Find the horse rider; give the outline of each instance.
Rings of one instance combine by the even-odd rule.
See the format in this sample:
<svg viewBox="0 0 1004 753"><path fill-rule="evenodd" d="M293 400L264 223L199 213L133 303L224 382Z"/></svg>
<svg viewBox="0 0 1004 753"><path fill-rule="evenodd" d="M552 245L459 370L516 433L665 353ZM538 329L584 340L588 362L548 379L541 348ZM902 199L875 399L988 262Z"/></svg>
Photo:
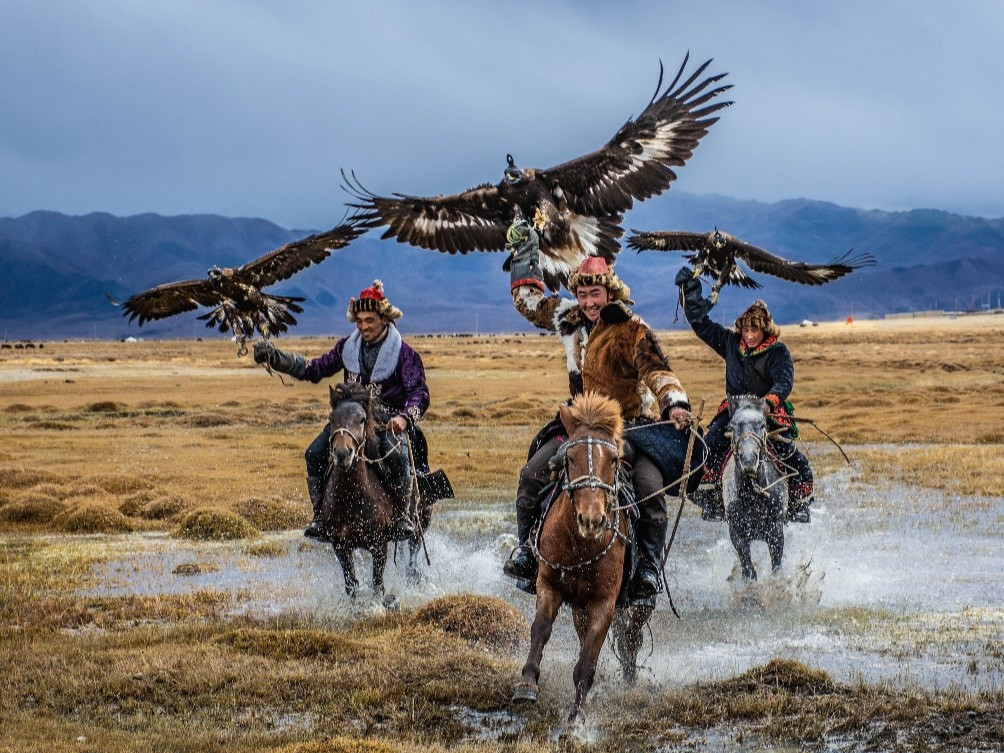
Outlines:
<svg viewBox="0 0 1004 753"><path fill-rule="evenodd" d="M788 518L792 521L808 523L810 519L809 507L813 500L813 474L806 457L795 445L798 432L793 416L793 406L788 400L794 382L794 367L790 351L780 340L780 333L764 301L756 300L736 319L733 331L713 321L707 316L713 304L703 297L701 281L686 266L677 273L675 283L683 289L685 316L696 334L725 360L726 396L749 395L765 398L771 409L767 427L781 432L769 441L783 473L790 473ZM723 520L725 513L721 488L722 467L731 443L725 432L729 422L728 399L720 405L704 436L709 449L706 471L699 488L692 497L701 507L704 520Z"/></svg>
<svg viewBox="0 0 1004 753"><path fill-rule="evenodd" d="M403 314L385 297L382 283L376 279L372 286L361 291L358 298L350 298L346 317L357 329L350 336L339 339L328 353L309 361L302 356L284 352L267 340L254 346L254 362L266 363L275 371L315 383L342 370L345 383L359 383L365 386L389 408L385 428L378 429L377 436L381 461L376 468L394 503L394 519L392 535L398 540L415 536L414 525L410 517L414 502L412 465L406 433L413 442L418 432L417 423L428 408L430 401L423 362L419 354L403 341L395 323ZM330 424L327 424L305 451L308 493L313 510L313 520L304 532L305 536L321 540L327 539L321 514L328 463Z"/></svg>
<svg viewBox="0 0 1004 753"><path fill-rule="evenodd" d="M628 307L630 291L601 257L588 257L569 278L568 288L576 298L547 297L540 268L537 232L528 223L519 220L508 229L508 244L514 251L511 269L511 291L516 309L534 325L557 332L565 349L571 396L593 390L618 402L628 429L660 417L673 425L659 427L680 436L685 447L691 416L687 395L671 368L653 331ZM638 446L635 433L624 436L633 451L632 481L639 506L636 539L639 561L628 592L632 601L651 599L661 590L662 559L667 530L665 487L681 477L684 451L676 458ZM536 580L537 564L528 541L541 515L538 498L549 478L549 465L565 438L554 421L534 439L526 465L522 469L515 503L519 544L504 566L504 573L522 582Z"/></svg>

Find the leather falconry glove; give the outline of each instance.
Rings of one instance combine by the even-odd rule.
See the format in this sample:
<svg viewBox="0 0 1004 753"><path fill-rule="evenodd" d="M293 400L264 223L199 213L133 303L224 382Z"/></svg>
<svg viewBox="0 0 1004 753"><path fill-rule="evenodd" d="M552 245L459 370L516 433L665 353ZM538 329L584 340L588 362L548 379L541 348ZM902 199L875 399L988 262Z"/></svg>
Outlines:
<svg viewBox="0 0 1004 753"><path fill-rule="evenodd" d="M270 368L277 372L289 375L296 379L303 379L306 374L306 359L302 356L285 352L277 348L269 341L255 343L253 353L254 361L260 364L267 363Z"/></svg>
<svg viewBox="0 0 1004 753"><path fill-rule="evenodd" d="M535 280L543 283L543 277L539 261L539 236L532 226L525 220L517 220L507 229L507 247L512 249L513 254L511 266L511 283L513 287L520 283L529 280Z"/></svg>
<svg viewBox="0 0 1004 753"><path fill-rule="evenodd" d="M684 301L684 312L687 320L691 322L698 321L704 318L715 304L711 301L703 298L701 281L699 277L695 277L693 270L688 267L683 267L678 271L674 283L682 289Z"/></svg>

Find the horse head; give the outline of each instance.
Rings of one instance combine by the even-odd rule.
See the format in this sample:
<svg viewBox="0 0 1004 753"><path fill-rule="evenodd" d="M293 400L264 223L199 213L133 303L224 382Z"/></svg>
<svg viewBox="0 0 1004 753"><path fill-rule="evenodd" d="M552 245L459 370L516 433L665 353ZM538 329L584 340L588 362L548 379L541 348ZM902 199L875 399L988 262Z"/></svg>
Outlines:
<svg viewBox="0 0 1004 753"><path fill-rule="evenodd" d="M740 469L749 477L757 474L761 458L767 447L767 418L769 407L765 399L753 396L736 396L728 398L731 417L729 424L732 440L733 454Z"/></svg>
<svg viewBox="0 0 1004 753"><path fill-rule="evenodd" d="M570 406L560 405L559 414L568 436L564 449L565 490L575 511L579 533L585 538L597 539L609 526L608 513L616 505L618 488L617 474L622 448L622 422L619 404L596 393L586 393L575 398Z"/></svg>
<svg viewBox="0 0 1004 753"><path fill-rule="evenodd" d="M333 465L345 469L352 468L372 434L372 423L370 419L370 392L364 387L342 383L329 389L331 409L330 417L329 452Z"/></svg>

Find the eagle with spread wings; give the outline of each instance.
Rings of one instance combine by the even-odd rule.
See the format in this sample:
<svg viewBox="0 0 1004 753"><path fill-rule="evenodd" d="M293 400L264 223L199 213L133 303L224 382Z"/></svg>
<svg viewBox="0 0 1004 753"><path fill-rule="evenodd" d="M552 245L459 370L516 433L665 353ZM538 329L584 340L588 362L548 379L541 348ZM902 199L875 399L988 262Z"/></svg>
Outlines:
<svg viewBox="0 0 1004 753"><path fill-rule="evenodd" d="M874 265L875 258L865 253L851 256L853 249L828 264L813 264L797 261L790 261L715 228L711 233L700 233L677 231L660 231L642 232L633 230L627 241L627 246L638 251L653 250L690 252L686 258L694 265L695 276L704 275L712 279L711 301L716 302L721 286L729 284L751 289L761 288L760 284L753 279L736 263L741 260L753 270L793 282L808 285L820 285L842 277L861 267Z"/></svg>
<svg viewBox="0 0 1004 753"><path fill-rule="evenodd" d="M131 322L136 318L141 326L148 321L162 319L205 306L215 307L199 317L209 328L218 327L220 332L232 331L238 340L238 356L246 353L245 342L257 332L266 339L284 332L297 321L293 315L302 313L302 297L266 294L262 288L288 278L309 266L324 261L332 251L345 247L366 230L351 219L328 231L312 235L277 248L242 266L234 268L213 266L205 278L163 284L133 296L120 304L109 297L113 304L121 306Z"/></svg>
<svg viewBox="0 0 1004 753"><path fill-rule="evenodd" d="M641 201L664 192L677 175L672 168L684 165L717 117L715 113L733 103L718 98L732 86L718 84L727 74L702 77L711 59L685 77L689 52L672 82L664 89L661 61L659 81L651 101L636 119L629 119L605 146L591 153L548 169L520 168L510 154L500 183L486 183L458 194L433 197L420 197L396 193L391 197L381 197L365 189L354 175L344 176L346 187L356 198L361 221L371 228L387 226L382 238L395 238L400 242L452 254L479 251L503 251L506 247L506 231L513 222L522 219L533 223L540 237L540 261L545 282L555 292L586 256L602 256L611 264L620 249L623 215L637 200Z"/></svg>

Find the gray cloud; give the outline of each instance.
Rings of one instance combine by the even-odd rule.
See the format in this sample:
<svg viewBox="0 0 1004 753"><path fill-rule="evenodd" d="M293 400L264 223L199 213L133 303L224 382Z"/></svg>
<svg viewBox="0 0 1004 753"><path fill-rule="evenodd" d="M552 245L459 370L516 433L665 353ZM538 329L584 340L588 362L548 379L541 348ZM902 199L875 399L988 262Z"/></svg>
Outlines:
<svg viewBox="0 0 1004 753"><path fill-rule="evenodd" d="M506 151L526 165L550 166L597 148L647 102L655 85L659 57L673 70L689 48L695 62L714 56L713 71L729 71L734 102L683 169L673 190L771 200L801 196L853 206L892 209L931 207L992 216L1004 216L1004 151L996 142L1003 125L998 42L1004 32L1004 5L973 0L951 3L868 2L755 4L733 0L713 4L526 2L499 3L378 1L373 3L204 1L140 3L124 0L20 3L0 2L0 214L18 215L29 211L203 213L266 217L289 227L321 228L339 220L346 197L339 187L339 167L355 168L364 183L377 192L450 193L500 177Z"/></svg>

